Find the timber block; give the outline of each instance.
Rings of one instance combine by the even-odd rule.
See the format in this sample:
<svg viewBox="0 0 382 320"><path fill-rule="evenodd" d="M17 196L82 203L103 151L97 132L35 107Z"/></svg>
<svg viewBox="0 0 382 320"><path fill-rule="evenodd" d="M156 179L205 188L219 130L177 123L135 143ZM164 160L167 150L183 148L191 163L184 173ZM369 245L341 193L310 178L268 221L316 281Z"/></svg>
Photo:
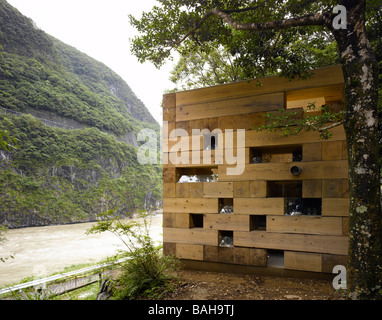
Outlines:
<svg viewBox="0 0 382 320"><path fill-rule="evenodd" d="M322 196L322 181L320 180L303 180L302 183L302 197L305 198L321 198Z"/></svg>
<svg viewBox="0 0 382 320"><path fill-rule="evenodd" d="M284 215L285 207L285 198L234 198L234 214L259 215Z"/></svg>
<svg viewBox="0 0 382 320"><path fill-rule="evenodd" d="M205 182L204 185L204 197L207 198L232 198L233 196L233 182Z"/></svg>
<svg viewBox="0 0 382 320"><path fill-rule="evenodd" d="M199 260L203 260L203 245L187 244L176 243L176 257L182 259Z"/></svg>
<svg viewBox="0 0 382 320"><path fill-rule="evenodd" d="M318 272L322 272L322 254L319 254L302 252L284 251L284 268L287 269L306 271Z"/></svg>
<svg viewBox="0 0 382 320"><path fill-rule="evenodd" d="M175 255L176 253L176 245L175 243L165 242L163 244L163 253L166 255Z"/></svg>

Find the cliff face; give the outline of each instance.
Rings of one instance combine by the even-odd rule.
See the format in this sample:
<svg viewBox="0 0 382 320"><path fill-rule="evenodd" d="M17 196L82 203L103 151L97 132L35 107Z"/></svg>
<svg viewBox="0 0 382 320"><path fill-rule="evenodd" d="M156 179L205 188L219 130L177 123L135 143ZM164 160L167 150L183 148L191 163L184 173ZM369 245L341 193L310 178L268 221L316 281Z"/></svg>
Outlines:
<svg viewBox="0 0 382 320"><path fill-rule="evenodd" d="M0 107L0 130L6 130L17 139L17 149L12 152L0 151L0 223L12 227L80 222L95 220L97 215L108 210L115 210L116 214L128 215L135 210L153 208L161 199L161 168L157 166L144 166L138 163L136 155L136 135L141 128L151 128L159 132L159 125L126 83L108 67L36 28L31 20L22 15L4 0L0 0Z"/></svg>

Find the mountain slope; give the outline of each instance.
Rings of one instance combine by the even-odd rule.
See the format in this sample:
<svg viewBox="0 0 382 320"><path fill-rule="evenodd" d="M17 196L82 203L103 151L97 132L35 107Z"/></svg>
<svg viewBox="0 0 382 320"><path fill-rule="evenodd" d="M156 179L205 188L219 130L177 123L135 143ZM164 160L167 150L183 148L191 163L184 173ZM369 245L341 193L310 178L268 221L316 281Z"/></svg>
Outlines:
<svg viewBox="0 0 382 320"><path fill-rule="evenodd" d="M141 121L157 126L158 125L143 103L137 98L130 88L119 76L106 66L74 48L63 43L35 27L33 21L23 16L5 1L0 0L0 43L3 49L0 65L0 89L10 94L0 96L0 102L3 107L19 111L24 111L28 108L51 111L79 122L121 135L133 130Z"/></svg>
<svg viewBox="0 0 382 320"><path fill-rule="evenodd" d="M151 128L159 132L159 126L142 102L135 95L127 84L110 68L34 27L33 21L23 15L5 1L0 0L0 108L0 129L9 131L17 140L17 150L10 152L0 150L0 223L12 227L80 222L95 220L97 215L107 210L115 210L116 214L128 215L135 210L153 208L161 199L161 168L157 165L142 165L137 161L135 136L141 128ZM46 125L31 115L71 126L78 129L66 130ZM4 109L32 115L1 114Z"/></svg>

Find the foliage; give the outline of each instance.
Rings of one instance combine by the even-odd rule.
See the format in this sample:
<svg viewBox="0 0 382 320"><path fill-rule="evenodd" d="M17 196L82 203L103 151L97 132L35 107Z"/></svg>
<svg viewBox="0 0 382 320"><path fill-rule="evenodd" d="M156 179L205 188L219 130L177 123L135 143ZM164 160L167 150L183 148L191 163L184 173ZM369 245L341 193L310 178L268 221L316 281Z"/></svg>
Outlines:
<svg viewBox="0 0 382 320"><path fill-rule="evenodd" d="M231 12L231 16L242 22L261 22L280 19L286 16L295 16L302 14L327 10L332 7L333 1L324 1L318 2L306 0L297 5L295 1L284 1L278 0L270 2L260 1L211 1L157 0L160 4L148 12L143 13L140 20L130 15L130 22L141 33L132 40L132 52L142 61L149 60L159 67L170 55L172 50L176 50L183 57L189 56L190 52L199 51L207 54L222 46L230 53L243 78L247 79L281 72L283 74L293 77L300 73L302 68L307 67L313 68L339 62L331 44L335 39L321 27L298 28L279 31L270 31L252 32L236 30L225 24L217 17L210 17L203 22L206 13L213 8L217 8ZM192 35L186 39L183 37L196 27ZM245 10L246 6L256 10Z"/></svg>
<svg viewBox="0 0 382 320"><path fill-rule="evenodd" d="M158 0L158 4L148 12L143 12L141 17L129 16L130 22L138 31L139 35L132 39L131 49L141 62L150 61L159 68L167 59L171 59L171 51L176 51L180 56L180 60L172 72L172 80L184 90L213 84L250 79L277 74L292 78L308 76L307 70L339 63L336 41L331 33L320 26L304 26L276 31L272 30L255 32L244 30L236 30L217 17L211 16L204 20L207 13L214 8L229 13L232 18L242 23L258 23L296 17L311 13L330 11L337 2L332 0L314 1L309 0L297 1L293 0L255 1L216 1ZM380 50L381 11L376 0L367 2L368 34L375 49ZM206 67L206 72L211 69L210 77L200 77L199 65ZM232 64L238 77L232 77L232 70L226 70ZM221 65L216 67L216 61L223 61ZM225 72L225 78L219 74ZM214 75L215 70L220 77ZM188 81L191 76L192 81Z"/></svg>
<svg viewBox="0 0 382 320"><path fill-rule="evenodd" d="M14 137L10 136L9 132L6 130L0 130L0 149L9 151L17 149L16 148L16 140Z"/></svg>
<svg viewBox="0 0 382 320"><path fill-rule="evenodd" d="M301 112L295 111L289 112L283 109L279 110L279 113L269 113L265 114L266 122L268 124L257 127L254 127L255 130L260 131L266 130L270 132L280 132L281 136L285 136L296 135L302 132L316 131L320 133L320 138L327 141L331 136L330 129L343 123L343 111L335 112L332 111L329 105L324 105L318 110L313 102L307 105L307 110L301 117Z"/></svg>
<svg viewBox="0 0 382 320"><path fill-rule="evenodd" d="M117 217L113 209L101 215L97 224L87 231L90 233L98 233L107 231L112 233L122 241L126 248L125 254L130 258L123 267L123 271L121 275L113 286L114 295L116 299L134 299L138 297L158 298L167 290L169 290L172 277L169 273L178 267L177 261L174 257L163 255L159 246L156 246L149 233L150 222L147 213L139 213L138 219L129 221L123 220Z"/></svg>
<svg viewBox="0 0 382 320"><path fill-rule="evenodd" d="M208 86L230 82L245 80L245 78L241 73L241 69L237 64L234 56L224 48L217 48L209 52L193 51L184 56L181 56L171 73L170 80L177 85L177 88L172 91L175 91Z"/></svg>
<svg viewBox="0 0 382 320"><path fill-rule="evenodd" d="M134 126L138 125L143 121L155 126L158 130L158 125L142 102L138 99L126 83L108 67L75 49L48 35L35 27L34 22L23 16L3 0L0 0L0 41L3 51L0 57L0 105L4 108L19 111L34 109L51 111L65 117L73 119L87 125L111 132L117 135L123 135L134 130Z"/></svg>
<svg viewBox="0 0 382 320"><path fill-rule="evenodd" d="M138 209L152 209L161 198L161 167L152 165L141 166L137 161L135 148L117 140L137 133L143 128L149 128L159 132L159 126L147 109L123 80L108 67L38 29L32 20L24 16L4 0L0 0L0 107L10 110L47 116L42 118L67 119L85 130L64 130L47 126L30 116L12 117L0 114L0 147L8 149L0 153L0 223L13 227L94 220L97 214L105 210L118 208L120 214L128 215ZM15 140L18 148L13 150Z"/></svg>
<svg viewBox="0 0 382 320"><path fill-rule="evenodd" d="M128 215L138 209L151 209L161 198L161 170L159 166L149 165L142 166L137 160L135 148L118 141L112 136L93 128L81 130L66 130L47 126L31 116L14 117L3 115L0 119L0 127L7 127L14 137L19 141L17 150L10 153L4 153L5 157L1 162L0 181L0 223L8 223L12 226L22 225L29 220L31 224L61 223L94 220L97 214L105 210L118 208L120 214Z"/></svg>

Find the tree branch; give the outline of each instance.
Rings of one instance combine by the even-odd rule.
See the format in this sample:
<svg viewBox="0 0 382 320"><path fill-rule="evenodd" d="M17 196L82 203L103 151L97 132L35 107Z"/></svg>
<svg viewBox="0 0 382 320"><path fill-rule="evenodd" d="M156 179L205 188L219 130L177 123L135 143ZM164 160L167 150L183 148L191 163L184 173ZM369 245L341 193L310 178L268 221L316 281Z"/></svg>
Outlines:
<svg viewBox="0 0 382 320"><path fill-rule="evenodd" d="M203 16L201 20L197 23L195 27L190 30L181 40L176 42L175 45L180 45L184 41L192 34L201 27L204 22L212 15L218 16L232 27L237 30L263 31L272 30L280 30L295 27L302 26L317 25L330 27L331 25L333 14L329 12L312 14L307 15L299 17L288 19L271 21L260 23L240 23L231 17L227 12L240 12L252 10L257 9L254 7L245 9L229 10L223 11L216 8L212 9Z"/></svg>
<svg viewBox="0 0 382 320"><path fill-rule="evenodd" d="M279 30L294 27L300 26L317 25L326 25L331 19L332 13L320 13L307 15L295 18L288 19L275 21L270 21L262 23L239 23L226 13L215 8L210 11L210 13L217 16L221 18L236 30L266 31L267 30Z"/></svg>
<svg viewBox="0 0 382 320"><path fill-rule="evenodd" d="M339 121L341 122L337 122L329 125L328 126L319 128L318 132L319 131L320 132L331 129L338 126L343 125L343 121Z"/></svg>

